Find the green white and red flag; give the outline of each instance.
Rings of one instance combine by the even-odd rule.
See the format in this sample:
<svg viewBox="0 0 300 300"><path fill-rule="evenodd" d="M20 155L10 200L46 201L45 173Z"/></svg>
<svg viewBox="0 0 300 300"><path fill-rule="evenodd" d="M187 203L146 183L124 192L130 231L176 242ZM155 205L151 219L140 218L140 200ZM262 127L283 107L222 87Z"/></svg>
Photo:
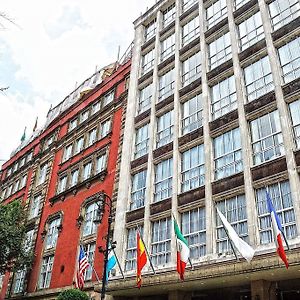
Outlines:
<svg viewBox="0 0 300 300"><path fill-rule="evenodd" d="M176 235L177 255L177 272L179 273L181 281L182 280L184 280L184 274L187 262L188 262L190 254L190 250L187 241L181 232L176 221L174 217L173 216L175 235Z"/></svg>

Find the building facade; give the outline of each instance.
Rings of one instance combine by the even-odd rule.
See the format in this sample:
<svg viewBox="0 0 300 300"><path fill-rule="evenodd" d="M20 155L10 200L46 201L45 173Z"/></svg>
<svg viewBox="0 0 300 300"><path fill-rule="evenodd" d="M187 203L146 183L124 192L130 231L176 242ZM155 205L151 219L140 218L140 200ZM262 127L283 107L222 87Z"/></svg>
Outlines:
<svg viewBox="0 0 300 300"><path fill-rule="evenodd" d="M299 299L300 283L300 205L299 175L300 167L300 5L298 0L161 0L135 21L135 35L124 136L114 231L114 239L118 241L117 253L126 273L123 281L118 273L108 284L109 294L119 300L142 299L220 299ZM266 199L266 190L270 193L279 216L290 248L287 253L290 266L287 271L276 253ZM220 209L241 237L255 249L255 256L250 264L241 257L235 258L221 222L216 215L216 206ZM176 247L172 219L173 214L190 246L192 267L187 265L185 281L181 282L176 271ZM155 269L154 275L148 263L143 272L143 286L139 291L136 287L136 232L139 227Z"/></svg>
<svg viewBox="0 0 300 300"><path fill-rule="evenodd" d="M49 111L44 128L37 132L14 152L10 160L4 164L1 182L3 204L19 198L27 208L27 225L28 247L34 249L34 260L31 270L24 270L2 276L3 281L0 299L55 299L61 290L73 287L78 263L79 245L83 246L90 265L85 274L85 289L92 299L97 299L99 294L94 292L94 284L102 279L103 261L103 254L98 251L98 247L105 247L105 238L107 234L107 224L108 210L104 213L103 222L97 226L96 222L100 191L112 198L119 154L120 132L127 100L127 90L130 68L130 61L127 57L121 64L112 64L98 71L86 80L58 105Z"/></svg>

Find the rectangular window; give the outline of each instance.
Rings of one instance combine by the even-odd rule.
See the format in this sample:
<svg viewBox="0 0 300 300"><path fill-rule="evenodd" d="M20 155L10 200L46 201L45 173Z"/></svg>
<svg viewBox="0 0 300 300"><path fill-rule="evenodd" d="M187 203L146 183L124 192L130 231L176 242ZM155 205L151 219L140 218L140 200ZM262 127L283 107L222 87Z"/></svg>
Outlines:
<svg viewBox="0 0 300 300"><path fill-rule="evenodd" d="M292 41L283 46L278 49L279 56L282 69L284 82L287 83L294 80L295 79L300 77L300 36Z"/></svg>
<svg viewBox="0 0 300 300"><path fill-rule="evenodd" d="M176 12L175 3L174 3L165 10L163 11L162 15L163 23L163 27L165 27L172 22L175 18Z"/></svg>
<svg viewBox="0 0 300 300"><path fill-rule="evenodd" d="M240 47L241 51L242 51L249 47L253 45L257 42L264 38L264 32L261 15L259 11L258 12L248 18L244 21L238 25L239 36L240 42Z"/></svg>
<svg viewBox="0 0 300 300"><path fill-rule="evenodd" d="M217 180L226 177L230 176L243 170L243 168L241 142L240 132L239 127L227 132L213 139L214 155L215 179Z"/></svg>
<svg viewBox="0 0 300 300"><path fill-rule="evenodd" d="M66 161L72 157L73 144L71 144L67 146L66 147L64 152L63 161Z"/></svg>
<svg viewBox="0 0 300 300"><path fill-rule="evenodd" d="M25 187L26 185L27 178L27 174L26 174L22 176L21 183L21 188Z"/></svg>
<svg viewBox="0 0 300 300"><path fill-rule="evenodd" d="M91 162L87 162L89 163L84 164L83 169L83 181L89 179L87 178L91 177L91 172L92 164Z"/></svg>
<svg viewBox="0 0 300 300"><path fill-rule="evenodd" d="M280 121L279 114L277 110L276 110L250 122L251 135L252 139L253 160L255 165L275 158L284 154L283 137L282 137Z"/></svg>
<svg viewBox="0 0 300 300"><path fill-rule="evenodd" d="M80 118L79 122L81 123L88 119L89 113L89 111L87 110L85 111L80 114Z"/></svg>
<svg viewBox="0 0 300 300"><path fill-rule="evenodd" d="M292 120L293 129L294 133L294 137L296 144L297 148L300 148L300 99L289 104L290 111Z"/></svg>
<svg viewBox="0 0 300 300"><path fill-rule="evenodd" d="M7 192L7 197L9 197L11 195L12 191L12 189L13 185L11 185L13 184L9 185Z"/></svg>
<svg viewBox="0 0 300 300"><path fill-rule="evenodd" d="M235 5L234 6L236 10L243 6L245 4L251 0L235 0Z"/></svg>
<svg viewBox="0 0 300 300"><path fill-rule="evenodd" d="M168 112L157 118L157 127L156 144L156 148L158 148L169 143L173 140L173 110Z"/></svg>
<svg viewBox="0 0 300 300"><path fill-rule="evenodd" d="M24 167L25 162L25 156L21 158L20 163L20 169L23 165Z"/></svg>
<svg viewBox="0 0 300 300"><path fill-rule="evenodd" d="M107 157L107 153L103 153L98 156L97 155L96 162L96 174L98 174L106 169Z"/></svg>
<svg viewBox="0 0 300 300"><path fill-rule="evenodd" d="M50 284L52 271L53 265L54 255L52 255L50 256L44 257L42 261L41 274L40 272L39 288L41 289L45 288L49 288Z"/></svg>
<svg viewBox="0 0 300 300"><path fill-rule="evenodd" d="M201 52L197 52L182 62L182 85L185 86L189 84L197 79L201 77Z"/></svg>
<svg viewBox="0 0 300 300"><path fill-rule="evenodd" d="M26 276L26 270L18 270L15 274L15 278L14 291L13 289L14 294L22 293L24 288L25 274Z"/></svg>
<svg viewBox="0 0 300 300"><path fill-rule="evenodd" d="M136 249L137 243L137 229L135 228L129 228L127 232L127 244L126 251L125 268L125 272L128 271L136 270L136 257L137 253ZM142 232L141 228L139 228L140 232Z"/></svg>
<svg viewBox="0 0 300 300"><path fill-rule="evenodd" d="M197 14L197 16L184 25L183 24L182 31L182 46L184 46L186 45L197 37L199 37L200 32L199 21L199 17Z"/></svg>
<svg viewBox="0 0 300 300"><path fill-rule="evenodd" d="M92 114L94 114L99 111L100 111L101 105L101 101L99 100L100 101L96 101L92 106Z"/></svg>
<svg viewBox="0 0 300 300"><path fill-rule="evenodd" d="M149 23L149 24L145 26L145 41L146 41L153 37L154 36L155 36L157 26L156 23L156 19L155 19Z"/></svg>
<svg viewBox="0 0 300 300"><path fill-rule="evenodd" d="M48 226L46 238L46 242L45 249L51 249L56 247L57 240L58 236L58 228L61 224L61 220L60 218L56 218L50 222Z"/></svg>
<svg viewBox="0 0 300 300"><path fill-rule="evenodd" d="M199 1L195 0L183 0L182 3L182 11L184 12L186 11L196 3Z"/></svg>
<svg viewBox="0 0 300 300"><path fill-rule="evenodd" d="M47 161L46 163L42 164L39 169L37 181L37 185L39 185L45 182L46 178L47 171L48 165Z"/></svg>
<svg viewBox="0 0 300 300"><path fill-rule="evenodd" d="M97 230L97 224L95 224L94 220L96 220L97 212L98 207L96 203L89 204L91 205L86 206L85 211L84 221L83 228L83 235L84 237L90 235L95 234Z"/></svg>
<svg viewBox="0 0 300 300"><path fill-rule="evenodd" d="M181 220L182 232L185 238L187 239L190 250L190 255L191 259L197 259L201 257L206 255L206 224L205 207L200 207L202 208L197 208L183 213Z"/></svg>
<svg viewBox="0 0 300 300"><path fill-rule="evenodd" d="M35 196L32 200L30 208L29 217L30 219L33 218L37 217L39 210L40 205L41 195L36 195L38 196Z"/></svg>
<svg viewBox="0 0 300 300"><path fill-rule="evenodd" d="M155 202L166 199L171 197L172 193L172 184L173 164L173 160L174 159L170 158L161 162L155 166L155 189L154 202Z"/></svg>
<svg viewBox="0 0 300 300"><path fill-rule="evenodd" d="M33 243L34 229L32 229L30 230L25 233L25 237L24 248L26 252L28 252L32 249Z"/></svg>
<svg viewBox="0 0 300 300"><path fill-rule="evenodd" d="M62 192L66 189L67 179L67 175L60 177L58 183L58 187L57 192L58 194Z"/></svg>
<svg viewBox="0 0 300 300"><path fill-rule="evenodd" d="M141 127L136 130L135 139L135 144L134 159L136 159L142 156L147 154L149 149L149 124L145 124L145 125Z"/></svg>
<svg viewBox="0 0 300 300"><path fill-rule="evenodd" d="M102 138L106 137L111 130L111 121L112 120L108 119L106 120L100 124L100 138Z"/></svg>
<svg viewBox="0 0 300 300"><path fill-rule="evenodd" d="M88 146L90 146L94 144L96 142L97 138L97 128L93 128L93 129L89 131L88 136Z"/></svg>
<svg viewBox="0 0 300 300"><path fill-rule="evenodd" d="M71 173L71 181L70 183L71 187L75 186L78 182L79 173L79 169L75 169L77 170L73 170Z"/></svg>
<svg viewBox="0 0 300 300"><path fill-rule="evenodd" d="M256 62L248 66L244 70L247 95L247 97L249 102L256 99L265 94L273 90L274 88L273 78L272 77L270 63L267 55Z"/></svg>
<svg viewBox="0 0 300 300"><path fill-rule="evenodd" d="M287 239L291 239L297 237L297 229L296 224L295 215L289 181L283 181L285 182L276 183L260 189L256 190L256 201L258 217L260 237L260 243L265 244L270 243L274 241L273 232L272 228L270 215L267 204L266 195L266 188L269 193L274 207L281 222L282 227L285 235Z"/></svg>
<svg viewBox="0 0 300 300"><path fill-rule="evenodd" d="M26 161L27 162L31 161L33 156L33 152L31 152L33 151L29 152L27 156Z"/></svg>
<svg viewBox="0 0 300 300"><path fill-rule="evenodd" d="M289 23L293 20L300 16L300 4L298 0L275 0L269 4L269 8L270 14L272 21L273 29L276 30L285 25Z"/></svg>
<svg viewBox="0 0 300 300"><path fill-rule="evenodd" d="M20 181L18 180L14 183L13 188L12 194L13 192L13 194L19 190L19 187Z"/></svg>
<svg viewBox="0 0 300 300"><path fill-rule="evenodd" d="M174 69L171 69L171 70L159 77L159 100L157 101L161 101L165 99L174 93L175 83L175 73Z"/></svg>
<svg viewBox="0 0 300 300"><path fill-rule="evenodd" d="M138 105L137 114L141 114L143 112L147 110L151 107L151 101L153 92L152 83L140 90L139 95L139 100Z"/></svg>
<svg viewBox="0 0 300 300"><path fill-rule="evenodd" d="M151 259L154 266L163 266L167 264L171 261L171 231L172 233L171 224L171 218L165 218L152 223L152 228L151 251Z"/></svg>
<svg viewBox="0 0 300 300"><path fill-rule="evenodd" d="M220 210L239 236L239 237L248 242L248 226L247 221L246 202L245 195L239 195L232 198L221 201L220 200L217 204L218 209ZM216 239L217 243L217 253L220 255L226 253L232 253L232 249L226 233L222 222L218 215L216 215L216 225L217 235Z"/></svg>
<svg viewBox="0 0 300 300"><path fill-rule="evenodd" d="M88 262L89 262L89 266L86 270L85 273L84 280L91 280L92 278L93 268L94 256L95 248L96 244L94 243L89 243L91 244L87 244L84 246L84 250L86 254Z"/></svg>
<svg viewBox="0 0 300 300"><path fill-rule="evenodd" d="M182 135L184 135L197 129L201 127L202 126L203 116L203 109L202 94L198 95L197 95L191 99L182 104Z"/></svg>
<svg viewBox="0 0 300 300"><path fill-rule="evenodd" d="M103 107L107 105L112 102L113 102L114 98L114 90L109 92L103 96Z"/></svg>
<svg viewBox="0 0 300 300"><path fill-rule="evenodd" d="M144 206L145 200L146 184L147 170L144 170L140 172L133 175L132 176L132 184L131 193L130 210L133 210Z"/></svg>
<svg viewBox="0 0 300 300"><path fill-rule="evenodd" d="M181 191L184 192L197 188L204 185L205 178L204 155L204 145L199 145L192 148L182 153L181 166Z"/></svg>
<svg viewBox="0 0 300 300"><path fill-rule="evenodd" d="M142 75L153 68L154 64L155 53L155 49L154 48L152 49L144 55L142 57Z"/></svg>
<svg viewBox="0 0 300 300"><path fill-rule="evenodd" d="M161 42L161 61L163 61L167 58L174 54L175 50L175 35L174 33Z"/></svg>
<svg viewBox="0 0 300 300"><path fill-rule="evenodd" d="M70 121L68 130L69 132L76 128L78 124L78 122L77 118L75 119L74 119L71 121Z"/></svg>
<svg viewBox="0 0 300 300"><path fill-rule="evenodd" d="M209 60L210 70L214 69L215 68L228 60L232 57L231 48L230 34L228 31L227 33L219 37L213 41L209 44L208 43L209 53Z"/></svg>
<svg viewBox="0 0 300 300"><path fill-rule="evenodd" d="M216 1L212 4L206 9L206 15L207 27L208 29L214 26L215 25L227 16L227 7L226 0L220 0Z"/></svg>
<svg viewBox="0 0 300 300"><path fill-rule="evenodd" d="M235 77L231 76L211 87L211 104L212 116L213 120L214 120L237 108L237 97L236 92Z"/></svg>

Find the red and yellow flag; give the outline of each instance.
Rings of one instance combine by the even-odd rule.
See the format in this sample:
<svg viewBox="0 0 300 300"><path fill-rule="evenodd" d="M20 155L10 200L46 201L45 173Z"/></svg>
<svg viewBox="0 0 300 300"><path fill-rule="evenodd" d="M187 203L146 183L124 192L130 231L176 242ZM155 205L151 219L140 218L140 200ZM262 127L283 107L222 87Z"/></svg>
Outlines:
<svg viewBox="0 0 300 300"><path fill-rule="evenodd" d="M140 288L142 283L142 279L141 274L143 267L146 265L147 261L147 257L146 253L145 246L140 236L140 234L138 230L137 232L137 284L138 288Z"/></svg>

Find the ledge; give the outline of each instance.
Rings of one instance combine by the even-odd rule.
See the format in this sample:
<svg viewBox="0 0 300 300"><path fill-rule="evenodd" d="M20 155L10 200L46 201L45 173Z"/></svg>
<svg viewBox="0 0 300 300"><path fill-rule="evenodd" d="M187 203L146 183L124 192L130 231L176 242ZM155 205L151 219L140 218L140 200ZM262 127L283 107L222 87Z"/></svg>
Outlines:
<svg viewBox="0 0 300 300"><path fill-rule="evenodd" d="M246 3L238 9L234 11L233 16L234 14L234 18L235 18L247 11L247 10L251 8L257 3L258 3L258 0L253 0L251 1Z"/></svg>
<svg viewBox="0 0 300 300"><path fill-rule="evenodd" d="M145 211L145 207L140 207L140 208L130 211L129 210L126 214L126 223L129 223L137 220L145 218L144 217Z"/></svg>
<svg viewBox="0 0 300 300"><path fill-rule="evenodd" d="M181 21L188 16L194 11L198 9L199 4L196 1L196 3L192 5L189 9L182 13L179 19L181 20L179 21Z"/></svg>
<svg viewBox="0 0 300 300"><path fill-rule="evenodd" d="M198 36L197 36L190 42L184 46L180 49L179 54L182 55L186 52L198 45L200 46L200 37L198 33Z"/></svg>
<svg viewBox="0 0 300 300"><path fill-rule="evenodd" d="M166 154L167 153L173 150L173 142L171 142L167 144L158 148L153 151L153 158L155 159Z"/></svg>
<svg viewBox="0 0 300 300"><path fill-rule="evenodd" d="M167 199L162 200L151 204L150 207L150 215L154 215L159 213L164 212L171 209L171 198L167 198Z"/></svg>
<svg viewBox="0 0 300 300"><path fill-rule="evenodd" d="M154 44L155 38L155 34L152 38L147 41L142 45L141 50L142 51L152 44L153 42Z"/></svg>
<svg viewBox="0 0 300 300"><path fill-rule="evenodd" d="M174 94L171 95L157 103L155 106L156 111L157 111L168 105L173 102L174 102Z"/></svg>
<svg viewBox="0 0 300 300"><path fill-rule="evenodd" d="M172 63L175 59L175 54L172 55L163 61L159 64L158 65L158 71L160 71L168 65Z"/></svg>
<svg viewBox="0 0 300 300"><path fill-rule="evenodd" d="M263 95L257 99L254 100L244 105L245 110L246 114L248 114L256 111L260 109L265 106L270 105L271 103L275 105L276 107L276 98L275 93L276 92L272 91L268 93L264 95Z"/></svg>
<svg viewBox="0 0 300 300"><path fill-rule="evenodd" d="M230 190L240 186L243 186L244 184L244 174L243 172L239 172L241 173L234 174L230 176L220 179L216 181L212 182L212 193L213 195L221 193L227 190Z"/></svg>
<svg viewBox="0 0 300 300"><path fill-rule="evenodd" d="M238 54L239 60L241 61L246 59L255 54L256 54L262 49L266 47L266 41L263 39L261 40L249 47L244 50Z"/></svg>
<svg viewBox="0 0 300 300"><path fill-rule="evenodd" d="M300 17L298 17L291 22L287 24L275 31L271 34L272 36L273 41L275 41L279 39L288 33L290 33L294 30L299 28L300 24Z"/></svg>
<svg viewBox="0 0 300 300"><path fill-rule="evenodd" d="M205 32L205 38L209 37L212 34L220 29L228 23L228 18L226 15L226 17Z"/></svg>
<svg viewBox="0 0 300 300"><path fill-rule="evenodd" d="M231 57L230 59L218 66L213 69L207 73L207 79L210 80L215 77L219 75L224 71L227 70L233 66L233 61Z"/></svg>
<svg viewBox="0 0 300 300"><path fill-rule="evenodd" d="M149 109L136 116L134 120L135 124L145 119L150 116L151 108L149 108Z"/></svg>
<svg viewBox="0 0 300 300"><path fill-rule="evenodd" d="M299 91L300 89L300 78L298 78L290 82L285 84L282 88L284 96L288 96L293 94Z"/></svg>
<svg viewBox="0 0 300 300"><path fill-rule="evenodd" d="M195 89L199 87L202 83L201 74L200 77L196 79L192 82L186 86L180 89L179 92L179 96L181 97Z"/></svg>
<svg viewBox="0 0 300 300"><path fill-rule="evenodd" d="M153 69L149 71L143 75L138 79L138 84L140 84L145 81L153 75Z"/></svg>
<svg viewBox="0 0 300 300"><path fill-rule="evenodd" d="M178 206L180 206L188 204L205 198L205 186L201 186L201 187L191 190L190 190L178 195Z"/></svg>
<svg viewBox="0 0 300 300"><path fill-rule="evenodd" d="M131 169L133 169L147 162L148 160L148 154L144 154L146 155L140 157L136 159L131 162Z"/></svg>
<svg viewBox="0 0 300 300"><path fill-rule="evenodd" d="M191 132L186 134L183 136L179 138L179 146L182 146L199 138L203 136L203 126L201 126L201 127Z"/></svg>
<svg viewBox="0 0 300 300"><path fill-rule="evenodd" d="M159 35L162 36L170 30L175 26L175 18L173 21L160 31Z"/></svg>
<svg viewBox="0 0 300 300"><path fill-rule="evenodd" d="M232 111L231 111L224 115L214 120L209 123L209 128L211 132L218 129L218 130L222 127L224 127L230 123L236 120L238 120L238 110L236 109Z"/></svg>

